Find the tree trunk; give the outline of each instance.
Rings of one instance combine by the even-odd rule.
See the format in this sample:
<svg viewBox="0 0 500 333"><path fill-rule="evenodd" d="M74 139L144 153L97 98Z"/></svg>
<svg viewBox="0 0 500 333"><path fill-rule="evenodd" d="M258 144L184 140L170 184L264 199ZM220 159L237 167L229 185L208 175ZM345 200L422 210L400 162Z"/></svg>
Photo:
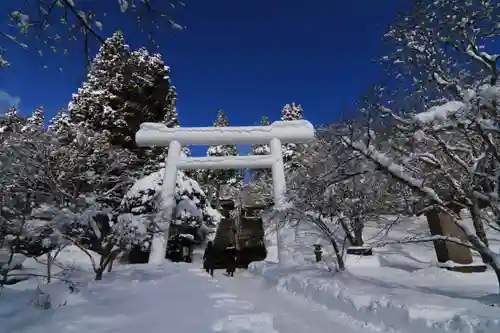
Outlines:
<svg viewBox="0 0 500 333"><path fill-rule="evenodd" d="M474 226L476 230L477 235L482 242L488 247L489 247L489 243L487 237L484 227L484 225L480 217L480 213L478 205L477 199L476 199L473 206L469 209L473 223ZM490 259L482 253L480 251L481 260L482 258L483 263L488 264Z"/></svg>
<svg viewBox="0 0 500 333"><path fill-rule="evenodd" d="M96 276L95 274L95 281L102 280L103 274L106 268L108 262L107 258L109 258L110 254L108 251L107 255L101 254L99 265L100 266L95 269Z"/></svg>
<svg viewBox="0 0 500 333"><path fill-rule="evenodd" d="M212 203L213 195L213 188L212 184L209 184L208 187L207 194L207 198L210 205Z"/></svg>
<svg viewBox="0 0 500 333"><path fill-rule="evenodd" d="M364 245L363 236L363 228L364 226L359 216L356 216L354 219L354 227L353 225L354 233L354 246L362 246Z"/></svg>
<svg viewBox="0 0 500 333"><path fill-rule="evenodd" d="M215 209L219 211L220 211L220 201L221 187L220 183L217 183L216 188L216 202Z"/></svg>
<svg viewBox="0 0 500 333"><path fill-rule="evenodd" d="M490 262L489 264L490 266L493 270L496 276L497 280L498 294L500 294L500 265L498 263Z"/></svg>
<svg viewBox="0 0 500 333"><path fill-rule="evenodd" d="M494 271L497 278L499 292L500 294L500 261L498 258L497 254L492 252L487 245L481 241L478 235L468 228L464 221L459 220L455 220L455 222L460 229L462 229L468 240L471 245L480 253L482 257L484 256L488 264Z"/></svg>
<svg viewBox="0 0 500 333"><path fill-rule="evenodd" d="M47 254L47 283L51 283L51 279L52 263L52 256L50 250Z"/></svg>
<svg viewBox="0 0 500 333"><path fill-rule="evenodd" d="M104 269L105 268L99 267L95 272L95 281L98 281L102 280Z"/></svg>
<svg viewBox="0 0 500 333"><path fill-rule="evenodd" d="M339 271L344 271L345 269L345 265L342 254L338 245L336 241L333 237L330 237L330 241L334 249L336 257L338 264Z"/></svg>
<svg viewBox="0 0 500 333"><path fill-rule="evenodd" d="M339 218L339 222L343 230L350 245L355 245L355 239L350 230L346 222L346 218Z"/></svg>
<svg viewBox="0 0 500 333"><path fill-rule="evenodd" d="M118 252L115 252L111 254L111 257L107 266L108 268L107 272L110 273L112 271L113 265L114 262L118 254Z"/></svg>

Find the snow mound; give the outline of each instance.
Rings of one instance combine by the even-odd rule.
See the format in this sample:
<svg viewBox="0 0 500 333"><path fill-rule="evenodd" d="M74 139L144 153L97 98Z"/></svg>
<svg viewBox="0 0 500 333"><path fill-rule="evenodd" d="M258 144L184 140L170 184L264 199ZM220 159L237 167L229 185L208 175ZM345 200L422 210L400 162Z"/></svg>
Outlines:
<svg viewBox="0 0 500 333"><path fill-rule="evenodd" d="M429 244L393 245L374 249L374 255L365 257L346 255L346 272L337 273L328 271L326 263L315 263L312 244L320 243L324 246L326 259L331 258L332 250L324 240L318 238L318 233L308 226L293 229L288 227L282 230L282 238L286 245L287 261L280 264L269 262L252 263L249 269L252 274L261 276L280 291L300 295L329 309L342 312L357 320L366 322L403 332L417 333L424 332L436 333L441 332L464 333L480 332L491 333L500 331L500 297L498 293L496 279L493 272L466 274L448 271L437 266L433 248ZM427 226L417 219L397 227L385 237L399 239ZM366 239L375 242L380 226L374 223L366 227Z"/></svg>

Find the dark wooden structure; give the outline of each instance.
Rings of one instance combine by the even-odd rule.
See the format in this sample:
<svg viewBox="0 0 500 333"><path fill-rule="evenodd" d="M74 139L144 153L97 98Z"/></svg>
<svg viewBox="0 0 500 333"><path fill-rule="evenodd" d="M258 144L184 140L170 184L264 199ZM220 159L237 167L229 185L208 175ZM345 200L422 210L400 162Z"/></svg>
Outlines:
<svg viewBox="0 0 500 333"><path fill-rule="evenodd" d="M225 217L219 224L214 241L215 269L223 269L227 268L227 259L224 255L224 250L228 247L235 247L237 254L237 268L247 268L250 263L254 261L261 261L265 259L267 255L267 251L264 242L264 229L263 222L259 215L262 211L268 207L267 205L248 205L237 208L233 200L225 200L221 202L222 213Z"/></svg>

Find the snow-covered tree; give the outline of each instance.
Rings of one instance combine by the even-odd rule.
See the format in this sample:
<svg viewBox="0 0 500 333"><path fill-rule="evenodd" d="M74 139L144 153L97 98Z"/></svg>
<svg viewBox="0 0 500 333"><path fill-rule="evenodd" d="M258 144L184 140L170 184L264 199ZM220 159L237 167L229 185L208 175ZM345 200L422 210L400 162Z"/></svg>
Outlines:
<svg viewBox="0 0 500 333"><path fill-rule="evenodd" d="M403 91L408 89L408 81L412 83L408 92L414 101L411 108L396 101L382 107L382 113L389 115L396 127L393 138L392 160L403 162L408 176L431 181L428 186L452 216L460 207L469 209L473 218L475 232L485 250L478 250L486 263L492 260L487 255L488 243L483 225L486 220L479 208L486 206L494 210L488 200L478 198L478 193L485 192L489 193L497 178L493 173L497 164L496 157L490 156L497 142L496 133L489 131L497 125L498 113L498 55L488 51L499 39L498 21L500 17L500 3L493 1L440 0L431 2L414 1L413 7L406 13L402 14L386 35L390 48L384 58L395 72L394 77L402 80ZM472 245L479 246L469 230L463 230ZM426 195L427 200L418 204L425 205L435 200ZM457 218L460 229L467 229ZM409 186L423 194L418 186ZM405 112L395 112L400 108Z"/></svg>
<svg viewBox="0 0 500 333"><path fill-rule="evenodd" d="M171 91L169 95L169 99L165 101L166 104L164 108L164 113L165 113L163 122L167 127L172 128L178 127L180 126L179 117L177 110L176 101L177 103L177 95L176 88L172 85L171 90Z"/></svg>
<svg viewBox="0 0 500 333"><path fill-rule="evenodd" d="M396 212L392 206L393 199L391 190L392 183L382 174L375 171L372 163L357 152L352 151L338 137L352 132L353 125L348 122L344 122L318 129L318 137L316 141L310 144L309 149L302 156L302 166L291 173L288 188L288 196L296 208L303 212L312 211L322 216L331 222L332 226L337 224L342 228L347 239L352 246L363 246L363 230L366 221L377 219L383 214ZM355 137L361 138L366 135L360 131L355 131Z"/></svg>
<svg viewBox="0 0 500 333"><path fill-rule="evenodd" d="M328 195L329 185L332 182L325 182L325 174L327 171L318 163L317 150L312 149L303 162L302 167L294 170L289 177L286 196L291 204L287 206L287 209L281 212L282 218L290 225L297 227L303 223L309 223L320 231L320 234L332 245L337 259L337 263L340 270L345 270L342 249L335 236L335 232L339 218L332 196Z"/></svg>
<svg viewBox="0 0 500 333"><path fill-rule="evenodd" d="M222 191L225 186L231 187L237 191L242 186L243 176L243 171L241 170L228 169L228 170L220 169L222 170L202 170L201 173L203 181L209 188L215 189L216 207L219 207L218 201L225 195ZM218 145L209 147L207 151L207 156L215 156L219 157L230 156L234 156L238 155L237 148L235 145ZM216 127L226 127L230 125L225 114L222 110L219 110L214 125ZM209 199L211 199L211 191L208 191L209 195Z"/></svg>
<svg viewBox="0 0 500 333"><path fill-rule="evenodd" d="M69 193L75 193L79 195L87 194L95 197L97 201L110 207L116 208L120 205L121 199L126 192L127 188L133 184L135 172L128 167L138 163L136 156L126 149L112 146L103 133L96 132L82 125L73 125L67 135L59 138L63 141L58 150L53 153L61 165L59 169L61 173L60 180L70 188Z"/></svg>
<svg viewBox="0 0 500 333"><path fill-rule="evenodd" d="M220 219L218 212L212 209L208 201L204 192L196 181L186 176L182 171L178 171L177 176L175 197L176 203L173 219L173 227L186 233L196 230L199 234L195 235L198 240L202 240L207 234L213 232ZM122 202L121 210L150 221L148 228L150 234L158 231L158 227L155 223L155 216L161 213L162 206L162 188L163 176L165 169L163 168L157 171L136 181L134 185L127 192ZM144 249L148 249L149 243L141 244Z"/></svg>
<svg viewBox="0 0 500 333"><path fill-rule="evenodd" d="M68 54L75 48L74 42L81 45L75 47L80 51L83 47L85 57L82 60L88 57L96 44L105 43L102 31L107 24L107 20L117 22L125 27L137 24L141 25L141 31L147 33L148 40L155 44L155 30L164 32L166 28L182 29L183 28L172 19L172 15L176 8L183 7L183 3L176 0L154 3L147 1L138 3L128 0L122 0L115 2L113 7L106 7L103 3L97 2L91 4L67 0L54 3L41 0L29 0L12 8L10 12L5 13L8 17L0 31L1 35L8 35L4 42L0 44L2 50L8 50L11 47L20 47L25 49L36 50L41 57L46 54ZM0 55L0 68L8 66L10 62L3 55L3 51ZM71 57L75 58L76 52Z"/></svg>
<svg viewBox="0 0 500 333"><path fill-rule="evenodd" d="M64 116L60 115L61 123L56 122L48 132L41 129L37 132L33 130L16 133L8 133L2 142L1 164L4 168L0 182L6 191L2 191L3 218L11 222L10 235L16 235L11 239L16 247L15 251L37 256L50 250L64 242L76 245L86 252L92 251L102 255L99 263L93 263L96 274L96 279L100 279L104 270L111 265L116 255L136 244L142 243L149 236L141 218L121 216L117 210L127 189L134 182L133 173L127 166L135 164L136 156L126 149L112 146L103 133L95 132L81 124L64 123Z"/></svg>
<svg viewBox="0 0 500 333"><path fill-rule="evenodd" d="M419 241L446 241L471 247L480 253L485 263L490 265L500 278L500 263L496 254L490 249L484 226L490 224L493 229L499 230L500 212L497 200L499 186L498 181L499 159L498 146L500 142L497 129L500 100L500 90L498 85L492 85L479 77L477 83L467 87L456 86L463 92L460 98L443 102L420 113L412 112L401 113L393 111L399 105L380 106L380 110L383 115L391 117L393 134L385 148L381 148L369 121L365 130L369 137L360 139L347 136L339 136L342 142L375 164L377 169L411 190L413 205L417 206L419 211L428 212L437 210L450 217L454 224L464 232L466 240L449 236L437 235ZM461 209L469 209L471 220L463 219L460 214ZM490 211L492 215L487 214L484 208Z"/></svg>
<svg viewBox="0 0 500 333"><path fill-rule="evenodd" d="M410 10L400 15L396 23L391 26L385 37L388 49L387 55L382 58L393 72L393 78L400 80L404 90L408 90L409 78L413 86L409 91L416 96L423 109L433 106L432 102L436 97L449 99L459 97L464 93L463 88L475 83L477 78L481 77L484 81L494 85L498 78L497 69L497 56L484 52L484 47L488 47L498 42L499 34L498 22L500 18L500 3L495 1L441 0L434 1L414 0Z"/></svg>
<svg viewBox="0 0 500 333"><path fill-rule="evenodd" d="M74 96L68 107L68 111L72 122L85 122L91 129L102 131L109 137L110 143L131 149L135 148L134 137L141 123L147 121L158 122L167 121L171 122L172 119L165 119L167 111L172 111L172 99L175 99L175 91L170 83L169 70L159 54L151 54L145 49L133 51L126 45L122 32L115 32L101 47L91 66L87 76L87 80Z"/></svg>
<svg viewBox="0 0 500 333"><path fill-rule="evenodd" d="M282 150L285 169L287 172L292 171L299 167L300 167L300 162L299 151L304 149L304 145L301 145L293 143L282 144ZM301 106L294 103L290 104L286 104L283 108L281 112L281 121L285 121L298 120L303 119L303 110Z"/></svg>
<svg viewBox="0 0 500 333"><path fill-rule="evenodd" d="M44 110L43 106L38 106L40 107L35 108L32 113L27 119L26 117L26 123L22 130L25 131L29 131L33 132L42 131L44 128L44 120L45 122L44 114Z"/></svg>
<svg viewBox="0 0 500 333"><path fill-rule="evenodd" d="M289 104L286 104L282 109L281 114L282 112L281 121L283 121L298 120L303 119L303 110L301 106L301 105L293 103Z"/></svg>
<svg viewBox="0 0 500 333"><path fill-rule="evenodd" d="M25 122L25 118L19 115L19 111L18 111L17 107L10 107L6 112L0 119L0 133L15 132L19 132Z"/></svg>
<svg viewBox="0 0 500 333"><path fill-rule="evenodd" d="M267 178L263 181L270 181L270 169L250 169L249 172L251 181L255 181L259 180L264 177ZM249 154L250 155L270 155L270 148L268 144L257 144L253 145ZM265 116L261 118L260 126L269 126L270 124L268 117Z"/></svg>
<svg viewBox="0 0 500 333"><path fill-rule="evenodd" d="M53 140L40 129L33 128L29 130L22 130L26 123L26 117L20 122L11 128L17 131L2 132L0 139L1 150L0 155L1 174L0 181L1 220L3 237L10 245L15 247L17 252L21 252L27 255L39 255L51 249L49 245L45 246L41 243L44 234L50 234L50 228L40 227L32 228L25 223L30 217L31 211L35 203L52 202L56 201L59 196L57 177L54 173L55 164L52 159L53 147Z"/></svg>
<svg viewBox="0 0 500 333"><path fill-rule="evenodd" d="M68 137L68 131L71 131L71 129L73 125L71 122L69 115L67 111L63 109L59 110L56 114L49 122L48 130L54 133L60 138L64 136Z"/></svg>

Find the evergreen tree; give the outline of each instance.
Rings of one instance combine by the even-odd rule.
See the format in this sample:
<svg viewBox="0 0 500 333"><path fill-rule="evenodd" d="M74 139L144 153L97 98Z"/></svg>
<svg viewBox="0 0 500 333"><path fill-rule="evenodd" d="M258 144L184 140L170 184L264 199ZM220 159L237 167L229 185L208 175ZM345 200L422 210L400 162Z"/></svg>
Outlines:
<svg viewBox="0 0 500 333"><path fill-rule="evenodd" d="M139 149L135 144L134 136L142 122L165 122L172 126L178 125L178 120L175 111L175 90L171 85L169 76L170 68L164 64L162 57L158 54L151 54L143 48L132 52L126 43L121 32L116 32L102 45L90 68L86 81L74 96L69 104L68 109L71 121L75 123L83 122L91 129L102 132L108 139L111 144L134 151L140 157L147 155L141 160L148 161L162 149Z"/></svg>
<svg viewBox="0 0 500 333"><path fill-rule="evenodd" d="M303 110L301 106L302 105L297 105L294 103L290 104L287 104L283 107L281 120L283 121L298 120L303 119Z"/></svg>
<svg viewBox="0 0 500 333"><path fill-rule="evenodd" d="M10 118L11 119L18 116L18 111L17 107L13 106L14 107L11 107L6 111L5 116L6 118Z"/></svg>
<svg viewBox="0 0 500 333"><path fill-rule="evenodd" d="M159 147L148 150L144 154L145 163L144 170L144 174L149 174L157 171L165 166L164 164L168 153L168 147ZM165 114L163 122L168 128L173 128L180 127L179 117L176 106L177 95L175 87L171 86L171 93L169 94L169 98L165 103ZM186 156L191 156L191 150L187 147L182 147L182 153ZM192 176L194 173L187 170L183 173L188 176Z"/></svg>
<svg viewBox="0 0 500 333"><path fill-rule="evenodd" d="M282 145L282 150L285 169L287 172L295 170L296 168L300 166L299 150L306 147L303 145L298 145L294 143L287 143ZM281 121L290 121L303 119L303 110L300 104L298 105L294 103L290 104L287 104L283 107L282 112Z"/></svg>
<svg viewBox="0 0 500 333"><path fill-rule="evenodd" d="M270 169L253 169L249 171L251 181L256 181L262 178L269 180L270 176ZM270 155L270 148L268 144L257 144L253 145L249 155ZM269 117L265 116L261 118L260 126L270 126Z"/></svg>
<svg viewBox="0 0 500 333"><path fill-rule="evenodd" d="M23 130L28 131L39 131L44 129L44 110L43 106L39 106L33 111L31 116L26 119L26 124L23 128Z"/></svg>
<svg viewBox="0 0 500 333"><path fill-rule="evenodd" d="M0 119L0 128L2 133L20 132L22 127L26 124L26 118L19 115L17 107L10 107L6 112Z"/></svg>
<svg viewBox="0 0 500 333"><path fill-rule="evenodd" d="M63 109L61 109L49 122L49 124L48 129L54 133L55 133L60 137L61 137L66 134L69 130L72 124L69 115L67 111Z"/></svg>
<svg viewBox="0 0 500 333"><path fill-rule="evenodd" d="M171 128L180 127L179 117L178 114L176 106L177 96L176 88L172 85L169 95L168 94L169 99L165 101L165 109L164 107L165 113L163 122L167 127Z"/></svg>
<svg viewBox="0 0 500 333"><path fill-rule="evenodd" d="M224 194L222 191L225 187L239 188L242 184L243 178L243 171L231 169L227 170L204 170L201 172L205 183L212 189L215 188L216 206L219 207L219 201ZM234 156L238 155L236 145L216 145L208 148L207 152L207 156L216 156L220 157L229 156ZM222 110L219 110L214 125L216 127L226 127L230 125L225 114ZM210 193L208 198L211 198Z"/></svg>

